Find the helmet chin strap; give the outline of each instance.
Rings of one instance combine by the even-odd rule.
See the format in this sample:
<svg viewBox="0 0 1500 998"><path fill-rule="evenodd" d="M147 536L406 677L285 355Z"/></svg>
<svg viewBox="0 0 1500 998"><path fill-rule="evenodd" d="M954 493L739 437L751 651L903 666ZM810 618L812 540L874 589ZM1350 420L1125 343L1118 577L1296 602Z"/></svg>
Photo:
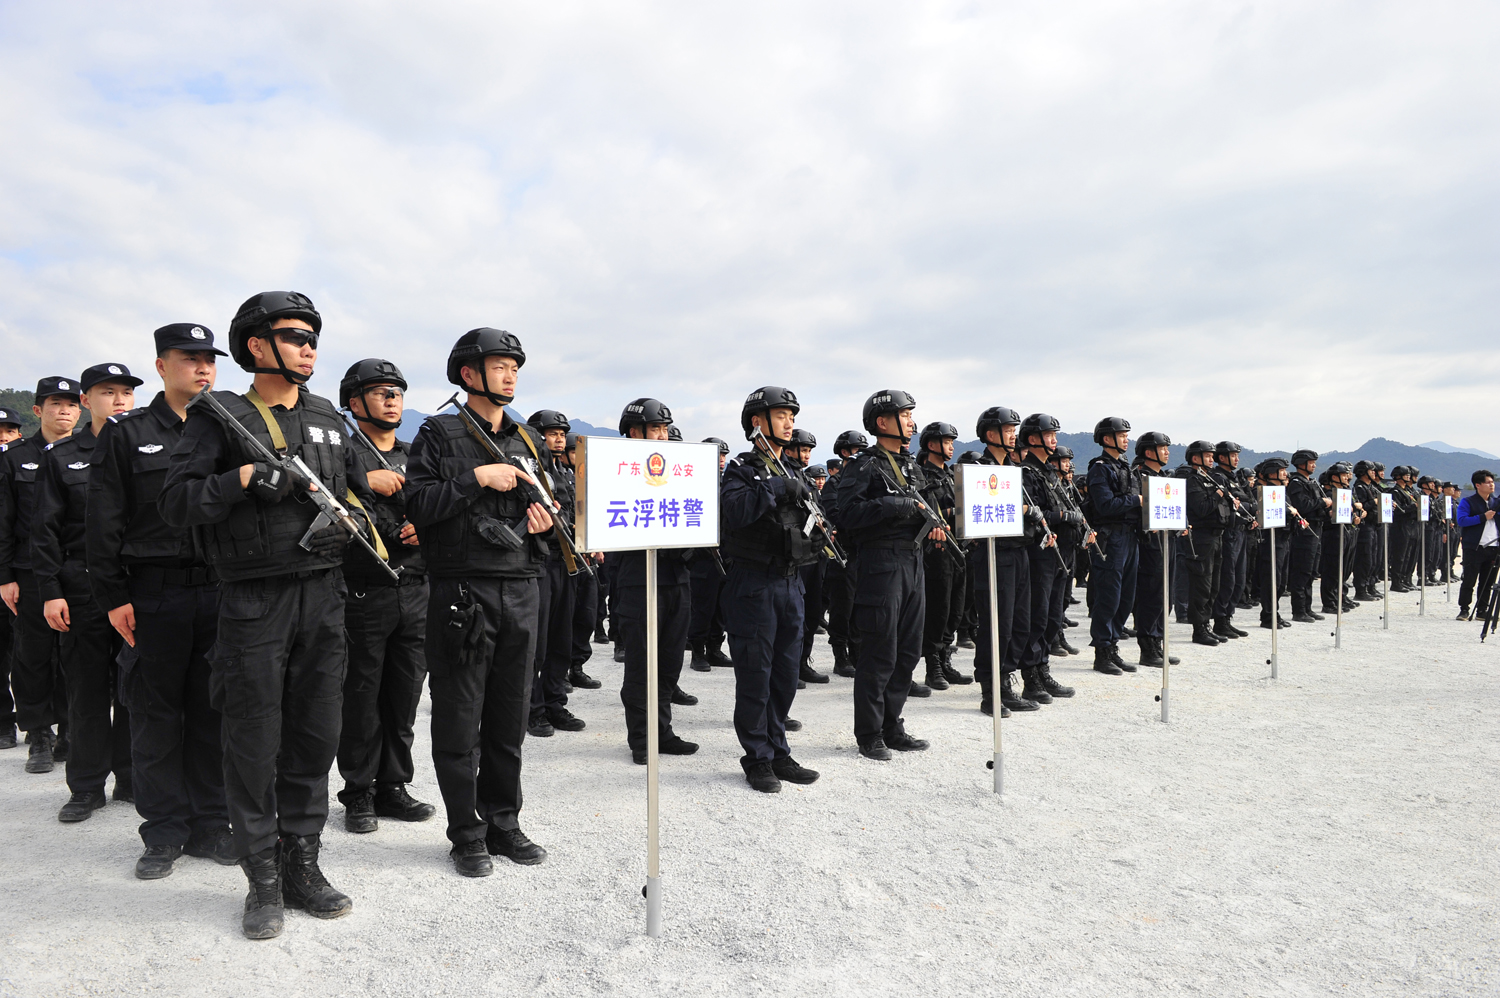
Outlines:
<svg viewBox="0 0 1500 998"><path fill-rule="evenodd" d="M487 378L487 372L483 363L483 357L479 369L482 390L472 392L484 397L493 404L504 407L510 404L514 400L514 395L505 395L491 390ZM471 366L469 370L475 370Z"/></svg>
<svg viewBox="0 0 1500 998"><path fill-rule="evenodd" d="M312 374L304 375L293 371L287 368L279 351L279 347L273 332L268 331L269 335L265 337L259 337L270 343L271 349L278 366L273 368L263 367L251 367L251 374L278 374L290 383L296 386L303 386L309 379Z"/></svg>
<svg viewBox="0 0 1500 998"><path fill-rule="evenodd" d="M372 410L366 396L368 389L362 389L359 393L366 414L362 416L356 415L356 419L361 422L366 422L384 431L393 431L401 425L403 420L399 419L394 422L378 418L372 415Z"/></svg>

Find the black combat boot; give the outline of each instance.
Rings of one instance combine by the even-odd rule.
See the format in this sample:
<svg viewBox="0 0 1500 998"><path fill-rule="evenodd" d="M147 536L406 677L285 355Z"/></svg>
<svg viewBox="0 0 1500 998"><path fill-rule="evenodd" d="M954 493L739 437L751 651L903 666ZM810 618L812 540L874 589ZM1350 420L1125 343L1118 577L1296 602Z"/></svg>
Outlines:
<svg viewBox="0 0 1500 998"><path fill-rule="evenodd" d="M914 675L908 693L908 697L927 698L931 696L932 692L931 688L916 680Z"/></svg>
<svg viewBox="0 0 1500 998"><path fill-rule="evenodd" d="M806 683L815 684L825 684L830 682L829 676L815 670L811 665L810 658L804 656L799 666L799 678Z"/></svg>
<svg viewBox="0 0 1500 998"><path fill-rule="evenodd" d="M704 672L711 671L712 666L706 657L704 644L700 642L691 642L691 652L690 668L695 671Z"/></svg>
<svg viewBox="0 0 1500 998"><path fill-rule="evenodd" d="M699 699L695 696L683 690L679 687L674 688L671 694L671 704L679 706L694 706L699 703Z"/></svg>
<svg viewBox="0 0 1500 998"><path fill-rule="evenodd" d="M1229 622L1226 618L1217 618L1214 623L1213 632L1214 636L1226 641L1235 639L1240 636L1235 630L1230 627Z"/></svg>
<svg viewBox="0 0 1500 998"><path fill-rule="evenodd" d="M345 789L336 796L345 807L345 823L346 831L357 834L369 833L378 830L378 821L375 809L375 796L373 788L366 788L362 790Z"/></svg>
<svg viewBox="0 0 1500 998"><path fill-rule="evenodd" d="M833 674L847 678L855 677L855 670L845 642L836 640L831 642L835 663L833 670Z"/></svg>
<svg viewBox="0 0 1500 998"><path fill-rule="evenodd" d="M1120 654L1117 642L1112 642L1109 647L1110 658L1113 664L1123 672L1136 672L1137 668L1134 664L1126 662Z"/></svg>
<svg viewBox="0 0 1500 998"><path fill-rule="evenodd" d="M1012 681L1013 672L1003 672L1000 691L1002 707L1013 712L1018 711L1031 711L1040 709L1040 705L1034 701L1017 695L1014 691Z"/></svg>
<svg viewBox="0 0 1500 998"><path fill-rule="evenodd" d="M284 905L281 868L277 846L273 846L241 859L239 864L246 874L249 887L242 918L242 932L249 939L269 939L281 935L284 923Z"/></svg>
<svg viewBox="0 0 1500 998"><path fill-rule="evenodd" d="M434 816L436 809L433 805L416 800L408 793L405 784L378 784L374 796L374 807L377 815L408 822L418 822L427 820Z"/></svg>
<svg viewBox="0 0 1500 998"><path fill-rule="evenodd" d="M925 657L926 667L926 685L935 690L942 691L948 689L950 685L943 673L940 654L930 654Z"/></svg>
<svg viewBox="0 0 1500 998"><path fill-rule="evenodd" d="M463 876L475 878L490 876L493 872L493 863L488 854L488 850L485 841L477 839L456 845L450 850L450 856L458 873Z"/></svg>
<svg viewBox="0 0 1500 998"><path fill-rule="evenodd" d="M300 909L317 918L330 919L345 916L352 911L352 899L331 886L319 867L320 836L315 834L306 836L283 836L281 840L282 893L285 906Z"/></svg>
<svg viewBox="0 0 1500 998"><path fill-rule="evenodd" d="M601 688L602 683L588 675L580 666L574 666L570 669L568 681L574 688L591 690Z"/></svg>
<svg viewBox="0 0 1500 998"><path fill-rule="evenodd" d="M592 638L592 643L601 645L612 643L605 630L604 622L601 619L596 625Z"/></svg>
<svg viewBox="0 0 1500 998"><path fill-rule="evenodd" d="M1204 624L1193 624L1193 631L1192 642L1198 644L1210 647L1216 647L1223 642L1218 638L1214 636Z"/></svg>
<svg viewBox="0 0 1500 998"><path fill-rule="evenodd" d="M1075 695L1075 690L1058 682L1051 674L1049 663L1037 667L1037 675L1043 689L1053 698L1069 698Z"/></svg>
<svg viewBox="0 0 1500 998"><path fill-rule="evenodd" d="M182 853L182 847L175 845L148 845L135 865L135 876L139 879L146 880L163 879L172 873L175 861Z"/></svg>
<svg viewBox="0 0 1500 998"><path fill-rule="evenodd" d="M1040 682L1036 667L1022 669L1023 685L1021 696L1025 699L1044 705L1052 703L1052 698Z"/></svg>
<svg viewBox="0 0 1500 998"><path fill-rule="evenodd" d="M26 773L41 774L51 772L55 767L53 751L55 739L50 726L43 729L35 729L27 733L28 755L24 768Z"/></svg>
<svg viewBox="0 0 1500 998"><path fill-rule="evenodd" d="M952 666L952 657L957 647L949 645L943 649L941 667L943 676L950 686L969 685L974 681L972 676L966 675L959 672Z"/></svg>
<svg viewBox="0 0 1500 998"><path fill-rule="evenodd" d="M625 651L622 641L615 641L613 647L612 659L616 663L624 663L625 659Z"/></svg>
<svg viewBox="0 0 1500 998"><path fill-rule="evenodd" d="M1164 657L1169 664L1174 665L1180 664L1180 659L1176 656L1166 656L1164 650L1164 642L1162 638L1153 639L1158 657Z"/></svg>
<svg viewBox="0 0 1500 998"><path fill-rule="evenodd" d="M504 856L519 865L537 865L545 860L547 853L545 849L531 840L519 828L499 829L492 825L487 829L486 842L488 852L492 855Z"/></svg>
<svg viewBox="0 0 1500 998"><path fill-rule="evenodd" d="M1106 645L1099 645L1095 647L1094 663L1093 667L1095 671L1110 675L1120 675L1124 672L1114 663L1110 654L1110 648Z"/></svg>
<svg viewBox="0 0 1500 998"><path fill-rule="evenodd" d="M1139 659L1139 666L1161 668L1164 661L1161 654L1156 645L1156 639L1145 637L1137 637L1140 652Z"/></svg>
<svg viewBox="0 0 1500 998"><path fill-rule="evenodd" d="M201 830L195 830L183 848L184 855L209 859L222 866L238 865L238 861L235 857L232 833L228 825L224 824Z"/></svg>
<svg viewBox="0 0 1500 998"><path fill-rule="evenodd" d="M15 748L18 743L18 734L16 726L12 724L0 726L0 749L6 749Z"/></svg>
<svg viewBox="0 0 1500 998"><path fill-rule="evenodd" d="M717 641L710 644L704 643L704 656L713 667L728 668L733 666L733 660L721 650L721 641Z"/></svg>

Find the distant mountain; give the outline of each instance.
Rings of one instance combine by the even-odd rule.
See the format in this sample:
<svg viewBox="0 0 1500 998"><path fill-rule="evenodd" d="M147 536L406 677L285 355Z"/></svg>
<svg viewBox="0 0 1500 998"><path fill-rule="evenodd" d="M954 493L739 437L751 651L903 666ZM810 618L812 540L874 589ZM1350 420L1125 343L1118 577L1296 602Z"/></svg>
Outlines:
<svg viewBox="0 0 1500 998"><path fill-rule="evenodd" d="M1491 460L1500 460L1493 454L1473 448L1456 447L1441 441L1430 441L1415 446L1422 447L1446 453L1464 453L1471 454Z"/></svg>

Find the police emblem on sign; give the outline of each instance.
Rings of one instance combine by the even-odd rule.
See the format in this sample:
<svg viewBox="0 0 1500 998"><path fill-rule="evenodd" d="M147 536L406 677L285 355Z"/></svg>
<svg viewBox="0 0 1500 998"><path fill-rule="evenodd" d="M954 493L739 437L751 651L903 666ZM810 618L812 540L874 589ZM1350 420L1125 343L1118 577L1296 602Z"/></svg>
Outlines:
<svg viewBox="0 0 1500 998"><path fill-rule="evenodd" d="M989 494L993 496L998 494L999 488L999 483L998 476L992 473L989 477L987 485Z"/></svg>
<svg viewBox="0 0 1500 998"><path fill-rule="evenodd" d="M665 484L667 479L667 462L661 453L654 452L648 456L645 465L645 478L648 485L659 487Z"/></svg>

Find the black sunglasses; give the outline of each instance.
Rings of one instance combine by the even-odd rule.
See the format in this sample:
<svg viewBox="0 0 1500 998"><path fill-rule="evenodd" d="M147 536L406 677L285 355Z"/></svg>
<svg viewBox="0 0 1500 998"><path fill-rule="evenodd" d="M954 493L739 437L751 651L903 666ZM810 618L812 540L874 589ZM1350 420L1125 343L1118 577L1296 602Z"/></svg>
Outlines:
<svg viewBox="0 0 1500 998"><path fill-rule="evenodd" d="M309 345L316 350L318 346L319 333L293 328L274 329L274 334L280 341L289 346L299 349L305 345Z"/></svg>

